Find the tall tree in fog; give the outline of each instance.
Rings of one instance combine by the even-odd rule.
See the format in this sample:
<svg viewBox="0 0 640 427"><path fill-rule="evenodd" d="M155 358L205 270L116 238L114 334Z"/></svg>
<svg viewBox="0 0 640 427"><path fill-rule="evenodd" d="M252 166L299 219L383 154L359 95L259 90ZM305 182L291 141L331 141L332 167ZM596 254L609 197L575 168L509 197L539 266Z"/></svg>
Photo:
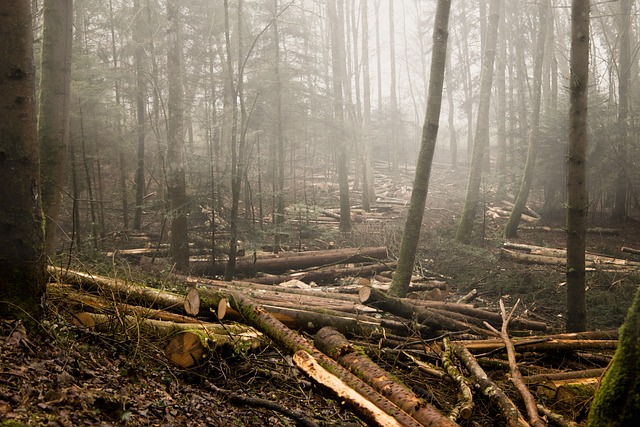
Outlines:
<svg viewBox="0 0 640 427"><path fill-rule="evenodd" d="M631 79L631 63L630 32L631 10L632 0L619 0L619 13L617 14L619 33L618 75L618 121L619 141L617 145L617 157L616 162L618 166L616 180L613 218L619 221L623 221L626 217L627 211L627 197L628 187L627 178L627 169L629 165L627 160L629 132L629 94Z"/></svg>
<svg viewBox="0 0 640 427"><path fill-rule="evenodd" d="M587 324L586 318L585 277L586 223L588 208L588 194L586 177L588 91L589 59L589 22L590 0L573 0L571 8L571 41L569 90L570 94L568 151L566 156L567 166L567 263L566 267L567 285L567 305L566 328L568 332L585 331Z"/></svg>
<svg viewBox="0 0 640 427"><path fill-rule="evenodd" d="M534 177L535 164L538 150L542 84L542 67L545 54L545 50L548 27L547 23L550 7L549 0L544 0L538 5L539 11L539 28L537 36L535 57L534 62L531 111L532 117L530 123L527 157L519 191L509 219L506 225L504 233L505 238L512 238L516 236L519 223L527 201ZM500 116L497 120L503 120Z"/></svg>
<svg viewBox="0 0 640 427"><path fill-rule="evenodd" d="M168 33L168 56L167 61L168 92L167 155L167 185L170 201L171 237L171 254L178 270L188 271L189 267L188 227L186 211L187 205L184 158L183 92L181 66L182 47L181 36L181 6L179 2L168 1L167 5Z"/></svg>
<svg viewBox="0 0 640 427"><path fill-rule="evenodd" d="M136 190L135 201L135 209L133 225L133 230L139 230L142 225L142 206L144 197L145 185L145 122L146 100L146 80L143 65L145 58L145 50L143 33L146 26L144 22L146 15L140 7L140 0L134 0L134 13L135 19L132 26L135 52L134 57L136 81L136 90L135 94L136 112L137 160L135 177L134 181Z"/></svg>
<svg viewBox="0 0 640 427"><path fill-rule="evenodd" d="M0 65L0 167L0 207L0 228L2 232L2 244L0 248L0 317L19 319L29 328L35 328L42 315L42 298L45 293L45 271L46 260L44 253L43 217L41 208L38 145L35 104L35 69L33 59L33 41L30 2L26 0L0 1L0 51L3 55Z"/></svg>
<svg viewBox="0 0 640 427"><path fill-rule="evenodd" d="M370 211L371 201L375 199L374 179L372 153L372 140L371 99L371 89L369 63L369 39L368 0L362 0L362 6L361 10L362 18L362 61L363 83L363 168L363 207L365 211Z"/></svg>
<svg viewBox="0 0 640 427"><path fill-rule="evenodd" d="M390 129L391 133L389 141L391 164L394 180L397 178L400 145L399 126L399 118L397 94L396 57L395 42L395 27L394 0L389 0L389 35L390 57L390 102L391 118Z"/></svg>
<svg viewBox="0 0 640 427"><path fill-rule="evenodd" d="M331 28L331 53L333 97L333 107L335 123L335 135L334 139L335 143L340 199L340 232L351 232L350 205L350 201L348 179L348 168L347 145L345 134L343 90L343 68L345 59L344 54L344 33L341 29L343 24L338 17L336 1L341 3L345 0L329 0L327 3L327 10Z"/></svg>
<svg viewBox="0 0 640 427"><path fill-rule="evenodd" d="M275 233L274 253L278 253L281 245L282 228L285 220L285 196L284 191L285 175L284 171L285 167L285 144L283 128L282 99L282 85L280 67L281 69L280 35L278 25L278 7L279 0L273 0L274 7L272 24L274 37L274 63L276 108L276 127L275 138L276 168L277 172L274 178L274 190L276 201L276 206L274 220L276 228Z"/></svg>
<svg viewBox="0 0 640 427"><path fill-rule="evenodd" d="M51 0L43 3L43 23L39 102L38 127L38 134L40 149L40 168L42 187L42 204L46 220L45 237L45 253L51 254L53 250L61 202L61 192L64 186L67 156L67 149L69 142L69 122L73 16L72 0Z"/></svg>
<svg viewBox="0 0 640 427"><path fill-rule="evenodd" d="M391 285L390 293L394 295L404 297L407 293L413 269L427 197L431 168L438 132L447 54L448 24L451 0L438 0L436 11L433 34L433 44L430 75L426 114L423 126L421 146L417 161L416 170L401 246L397 267Z"/></svg>
<svg viewBox="0 0 640 427"><path fill-rule="evenodd" d="M482 178L483 159L489 140L489 120L494 62L496 52L498 29L500 18L500 8L501 0L491 0L489 11L489 19L483 52L479 101L476 128L468 183L464 207L456 235L456 240L465 243L470 242L477 209L480 199L480 186Z"/></svg>

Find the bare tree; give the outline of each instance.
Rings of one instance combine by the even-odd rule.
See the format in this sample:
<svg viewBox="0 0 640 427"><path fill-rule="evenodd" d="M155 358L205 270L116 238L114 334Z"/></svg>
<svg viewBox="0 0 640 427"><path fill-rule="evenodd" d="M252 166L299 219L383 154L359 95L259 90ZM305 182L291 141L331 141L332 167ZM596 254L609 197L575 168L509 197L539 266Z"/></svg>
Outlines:
<svg viewBox="0 0 640 427"><path fill-rule="evenodd" d="M136 190L135 201L135 209L133 225L133 230L139 230L142 225L142 206L144 198L145 184L145 122L146 100L146 83L143 65L145 54L143 31L144 31L143 14L140 8L140 0L134 0L134 11L136 18L133 25L133 34L135 46L135 52L134 56L136 80L136 91L135 95L136 107L136 116L137 124L136 128L137 142L137 160L135 177L134 181Z"/></svg>
<svg viewBox="0 0 640 427"><path fill-rule="evenodd" d="M567 160L567 263L566 267L567 285L567 305L566 328L569 332L584 331L586 327L585 274L586 222L588 207L588 196L586 174L587 129L589 57L589 22L590 0L573 0L571 10L570 92L569 133Z"/></svg>
<svg viewBox="0 0 640 427"><path fill-rule="evenodd" d="M366 212L370 210L372 199L375 199L374 179L373 170L371 130L372 123L371 118L371 91L369 61L369 39L368 0L362 0L362 6L361 10L362 18L362 61L363 83L363 101L364 105L363 118L363 190L362 194L363 198L363 207Z"/></svg>
<svg viewBox="0 0 640 427"><path fill-rule="evenodd" d="M394 275L390 290L391 294L404 297L408 291L410 279L412 274L427 197L431 168L438 133L447 54L448 24L451 0L438 0L433 33L433 46L426 114L422 134L421 148L417 161L416 171L398 262L398 266Z"/></svg>

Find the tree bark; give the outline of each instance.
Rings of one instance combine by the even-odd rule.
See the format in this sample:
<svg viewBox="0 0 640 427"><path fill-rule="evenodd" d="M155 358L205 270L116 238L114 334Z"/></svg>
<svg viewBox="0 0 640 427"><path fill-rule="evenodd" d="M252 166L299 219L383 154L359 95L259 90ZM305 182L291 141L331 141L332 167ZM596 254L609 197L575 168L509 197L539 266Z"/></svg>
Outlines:
<svg viewBox="0 0 640 427"><path fill-rule="evenodd" d="M72 0L51 0L43 4L43 40L39 94L38 134L40 150L40 171L42 183L42 202L45 219L45 254L52 254L54 248L59 212L61 204L61 190L64 186L66 174L67 150L69 143L69 122L73 16Z"/></svg>
<svg viewBox="0 0 640 427"><path fill-rule="evenodd" d="M570 95L569 128L569 139L567 157L567 190L568 194L567 209L567 299L566 329L570 332L584 331L587 327L585 285L585 254L586 244L585 235L588 206L588 198L586 168L588 95L589 53L589 22L590 2L586 0L573 0L571 11Z"/></svg>
<svg viewBox="0 0 640 427"><path fill-rule="evenodd" d="M33 38L31 25L30 2L25 0L0 3L0 49L3 53L3 58L0 62L0 130L0 203L2 210L0 221L3 237L3 243L0 248L0 317L19 319L30 329L35 329L42 315L42 300L45 290L45 267L43 217L41 208L38 145L35 104L35 70L33 60Z"/></svg>
<svg viewBox="0 0 640 427"><path fill-rule="evenodd" d="M182 271L188 271L189 267L188 227L186 213L187 203L184 160L183 155L184 146L183 113L183 95L181 63L182 59L181 24L181 3L169 1L167 5L167 18L169 22L168 39L168 80L169 84L168 97L167 156L167 183L171 209L169 213L171 228L171 253L177 268Z"/></svg>
<svg viewBox="0 0 640 427"><path fill-rule="evenodd" d="M394 275L389 294L401 297L406 296L413 271L426 203L432 164L438 134L446 60L448 33L448 24L451 0L439 0L437 4L435 21L433 33L433 45L429 87L429 98L427 102L427 109L423 127L421 147L417 162L415 176L398 261L398 266Z"/></svg>

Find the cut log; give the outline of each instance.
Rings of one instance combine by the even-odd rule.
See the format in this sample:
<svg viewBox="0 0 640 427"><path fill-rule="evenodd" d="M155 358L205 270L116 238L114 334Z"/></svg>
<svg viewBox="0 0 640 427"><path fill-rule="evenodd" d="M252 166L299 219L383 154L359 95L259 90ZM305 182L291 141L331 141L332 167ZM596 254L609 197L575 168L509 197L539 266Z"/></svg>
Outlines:
<svg viewBox="0 0 640 427"><path fill-rule="evenodd" d="M100 332L112 332L117 330L135 334L143 333L151 338L169 338L169 342L165 349L165 353L168 359L181 367L188 368L200 363L214 352L226 349L238 353L243 353L264 346L266 342L258 331L245 325L233 324L224 325L207 323L191 324L184 324L148 319L142 319L131 316L111 316L95 313L82 312L75 315L74 320L77 324Z"/></svg>
<svg viewBox="0 0 640 427"><path fill-rule="evenodd" d="M309 361L309 357L300 353L304 352L313 357L318 364L347 384L351 388L398 421L402 425L412 427L418 427L419 423L387 399L379 394L375 390L331 359L324 355L316 349L305 339L288 328L259 306L245 296L239 293L231 293L229 300L231 307L242 315L245 322L260 330L282 348L293 354L297 354L303 360ZM370 418L370 414L361 412L358 406L353 409L367 420L374 422L376 421Z"/></svg>
<svg viewBox="0 0 640 427"><path fill-rule="evenodd" d="M508 426L513 427L525 427L530 425L524 419L516 406L508 397L487 375L477 362L473 355L462 345L453 342L452 350L455 355L464 365L470 373L474 383L480 391L498 405L500 411Z"/></svg>
<svg viewBox="0 0 640 427"><path fill-rule="evenodd" d="M253 276L257 272L280 274L290 270L294 270L340 264L379 261L386 260L388 256L386 247L375 247L371 248L358 248L336 249L321 251L311 251L255 257L250 256L240 257L236 260L236 271ZM226 263L218 262L212 266L211 260L193 261L191 268L192 275L213 276L223 274Z"/></svg>
<svg viewBox="0 0 640 427"><path fill-rule="evenodd" d="M491 336L495 333L464 322L459 321L435 312L424 307L418 307L398 298L388 296L380 291L370 287L362 287L359 293L359 297L361 302L372 307L377 308L407 319L415 319L424 324L441 329L446 329L452 331L464 331L469 330L481 336Z"/></svg>
<svg viewBox="0 0 640 427"><path fill-rule="evenodd" d="M587 401L592 398L600 383L600 378L582 378L578 379L554 380L543 382L537 386L537 392L542 395L550 399L554 399L559 402L573 406Z"/></svg>
<svg viewBox="0 0 640 427"><path fill-rule="evenodd" d="M309 354L302 349L293 354L293 361L298 368L305 373L318 384L328 389L342 401L344 402L365 420L374 425L382 427L403 427L403 425L361 395L345 384L338 378L325 369Z"/></svg>
<svg viewBox="0 0 640 427"><path fill-rule="evenodd" d="M456 425L442 414L433 406L419 398L403 384L392 378L390 374L382 369L364 354L362 350L355 347L341 334L333 328L326 327L319 330L314 339L315 346L324 353L336 360L343 366L370 385L381 394L390 400L423 425L430 426L452 427Z"/></svg>
<svg viewBox="0 0 640 427"><path fill-rule="evenodd" d="M616 340L600 340L550 339L542 337L528 339L514 340L514 345L519 351L540 352L576 351L593 350L616 350L618 341ZM464 345L471 353L475 354L486 353L504 349L504 343L500 340L491 339L487 340L454 341L457 344Z"/></svg>
<svg viewBox="0 0 640 427"><path fill-rule="evenodd" d="M371 277L383 271L387 271L393 269L398 265L394 262L388 263L380 263L372 265L365 265L357 267L331 267L282 275L268 275L252 278L250 282L261 284L279 284L294 279L300 280L306 283L322 283L333 282L339 278L348 277Z"/></svg>
<svg viewBox="0 0 640 427"><path fill-rule="evenodd" d="M604 368L595 368L591 369L574 371L550 373L525 376L523 380L530 384L548 381L561 380L585 378L600 378L605 373L606 369Z"/></svg>
<svg viewBox="0 0 640 427"><path fill-rule="evenodd" d="M640 255L640 249L636 249L628 247L624 247L624 245L621 249L622 253L623 252L631 253L636 255Z"/></svg>

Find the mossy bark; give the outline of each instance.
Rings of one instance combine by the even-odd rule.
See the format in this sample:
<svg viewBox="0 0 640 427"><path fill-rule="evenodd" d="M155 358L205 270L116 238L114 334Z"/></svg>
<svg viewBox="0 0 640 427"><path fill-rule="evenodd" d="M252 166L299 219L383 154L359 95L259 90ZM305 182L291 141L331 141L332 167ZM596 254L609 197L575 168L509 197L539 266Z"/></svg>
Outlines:
<svg viewBox="0 0 640 427"><path fill-rule="evenodd" d="M4 53L0 66L0 233L2 240L0 247L0 317L21 319L28 328L35 327L42 313L41 301L45 290L45 258L43 254L43 218L41 209L39 167L36 126L34 81L35 77L33 58L30 2L20 1L16 2L0 2L0 52Z"/></svg>
<svg viewBox="0 0 640 427"><path fill-rule="evenodd" d="M618 348L611 364L593 401L589 415L588 425L592 427L609 426L614 427L640 425L640 290L638 289L632 306L629 310L624 324L621 329Z"/></svg>

